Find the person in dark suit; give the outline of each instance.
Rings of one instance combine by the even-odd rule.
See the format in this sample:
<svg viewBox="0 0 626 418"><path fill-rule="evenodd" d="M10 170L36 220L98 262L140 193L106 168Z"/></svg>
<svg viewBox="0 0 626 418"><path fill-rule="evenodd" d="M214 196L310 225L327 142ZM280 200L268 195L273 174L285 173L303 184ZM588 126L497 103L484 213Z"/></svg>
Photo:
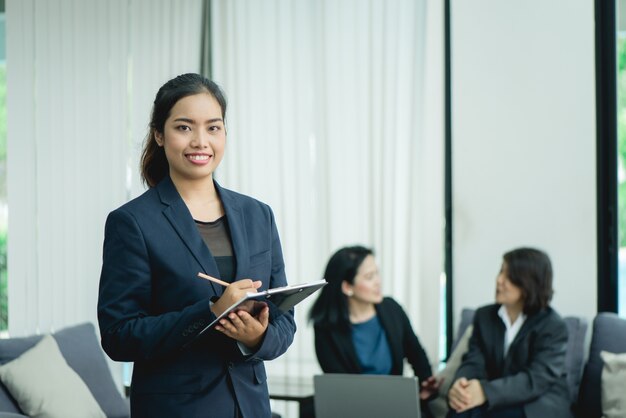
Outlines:
<svg viewBox="0 0 626 418"><path fill-rule="evenodd" d="M566 324L549 304L553 294L551 262L547 254L539 250L530 248L519 248L504 254L502 265L496 281L496 304L485 306L476 310L468 351L464 356L448 394L448 401L451 408L448 418L533 418L537 417L570 418L570 402L565 373L565 356L568 334Z"/></svg>
<svg viewBox="0 0 626 418"><path fill-rule="evenodd" d="M223 156L226 143L225 117L226 99L217 84L197 74L183 74L165 83L157 93L142 158L142 175L149 188L145 193L110 213L106 222L98 305L98 316L103 348L114 361L134 362L130 396L132 418L177 417L271 417L264 362L282 355L292 342L296 328L292 311L277 316L266 306L254 316L244 311L232 313L215 328L202 333L203 329L246 293L287 285L281 246L273 214L269 206L254 199L223 188L214 181L213 175ZM199 271L231 284L225 287L198 277Z"/></svg>
<svg viewBox="0 0 626 418"><path fill-rule="evenodd" d="M399 375L403 374L403 362L406 357L412 367L421 384L420 399L426 400L436 393L440 383L432 375L432 370L426 354L412 328L409 319L400 305L390 297L383 297L379 273L372 250L361 246L340 248L329 260L324 275L328 284L322 289L309 314L309 319L314 323L315 347L318 361L324 373L337 373Z"/></svg>

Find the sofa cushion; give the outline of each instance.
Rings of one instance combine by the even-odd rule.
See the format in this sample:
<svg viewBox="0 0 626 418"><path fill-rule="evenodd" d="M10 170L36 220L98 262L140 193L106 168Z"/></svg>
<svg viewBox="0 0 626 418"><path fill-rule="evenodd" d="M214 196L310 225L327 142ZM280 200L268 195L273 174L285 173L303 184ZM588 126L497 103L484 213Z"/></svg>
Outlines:
<svg viewBox="0 0 626 418"><path fill-rule="evenodd" d="M601 402L603 414L603 418L622 418L626 416L626 393L624 389L626 386L626 353L617 354L601 351L600 355L604 363L601 379L602 383L602 395Z"/></svg>
<svg viewBox="0 0 626 418"><path fill-rule="evenodd" d="M40 336L32 336L32 337L0 339L0 365L2 365L13 360L32 347L43 337ZM22 413L16 401L7 390L5 386L0 381L0 411L11 413Z"/></svg>
<svg viewBox="0 0 626 418"><path fill-rule="evenodd" d="M54 334L61 350L68 363L80 376L93 394L108 418L126 418L130 417L129 405L116 387L102 349L97 339L94 326L90 322L63 329Z"/></svg>
<svg viewBox="0 0 626 418"><path fill-rule="evenodd" d="M465 334L468 327L472 325L475 312L475 309L469 308L462 308L460 322L458 326L457 333L451 346L450 353L454 352L457 346Z"/></svg>
<svg viewBox="0 0 626 418"><path fill-rule="evenodd" d="M71 368L81 377L108 418L128 418L130 414L129 406L116 387L112 377L102 350L97 339L94 326L90 323L85 323L62 329L53 334L62 354ZM0 365L19 357L24 352L35 345L43 336L32 336L28 337L0 339ZM22 413L4 387L0 387L0 410L8 412Z"/></svg>
<svg viewBox="0 0 626 418"><path fill-rule="evenodd" d="M448 410L447 397L447 393L453 382L456 372L462 361L462 358L468 349L469 341L474 326L470 323L464 330L464 334L456 341L455 347L448 359L445 368L436 375L443 380L436 398L429 402L429 407L432 414L435 418L444 418L447 414Z"/></svg>
<svg viewBox="0 0 626 418"><path fill-rule="evenodd" d="M85 384L75 371L68 365L60 351L55 339L47 334L35 346L10 362L0 366L0 378L26 414L32 417L49 418L56 417L79 418L106 418L104 413Z"/></svg>
<svg viewBox="0 0 626 418"><path fill-rule="evenodd" d="M577 407L577 412L579 416L586 418L600 418L602 415L601 396L601 375L604 364L600 356L602 350L614 353L622 353L626 352L626 320L618 317L615 313L600 313L594 318L592 330L592 337L589 350L588 360L586 364L579 393L579 401Z"/></svg>
<svg viewBox="0 0 626 418"><path fill-rule="evenodd" d="M0 411L9 413L20 414L20 409L17 403L7 390L5 386L0 383Z"/></svg>

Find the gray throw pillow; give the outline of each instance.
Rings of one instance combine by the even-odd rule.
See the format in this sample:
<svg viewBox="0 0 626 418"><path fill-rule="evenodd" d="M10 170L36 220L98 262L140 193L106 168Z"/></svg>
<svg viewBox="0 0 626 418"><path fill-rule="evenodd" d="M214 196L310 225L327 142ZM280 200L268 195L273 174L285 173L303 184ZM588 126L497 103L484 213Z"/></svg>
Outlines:
<svg viewBox="0 0 626 418"><path fill-rule="evenodd" d="M48 335L43 337L39 343L14 360L0 367L0 378L11 394L16 400L23 411L32 418L107 418L88 388L75 371L70 368L61 353L55 340L52 336Z"/></svg>
<svg viewBox="0 0 626 418"><path fill-rule="evenodd" d="M33 347L41 338L41 336L33 336L29 337L0 339L0 365L8 363L18 357L27 350ZM0 383L0 411L11 413L21 414L22 412L16 402L3 384Z"/></svg>
<svg viewBox="0 0 626 418"><path fill-rule="evenodd" d="M130 413L129 405L125 400L116 386L112 376L103 351L98 340L93 323L85 323L63 329L53 334L66 361L78 374L86 384L108 418L130 418Z"/></svg>
<svg viewBox="0 0 626 418"><path fill-rule="evenodd" d="M63 356L69 365L81 378L86 384L108 418L127 418L131 415L129 405L123 397L113 381L104 353L95 334L95 327L90 323L84 323L62 329L53 334ZM0 339L0 366L18 357L27 350L33 347L43 336L33 336L4 339ZM0 384L0 410L9 412L20 413L19 408L5 388Z"/></svg>

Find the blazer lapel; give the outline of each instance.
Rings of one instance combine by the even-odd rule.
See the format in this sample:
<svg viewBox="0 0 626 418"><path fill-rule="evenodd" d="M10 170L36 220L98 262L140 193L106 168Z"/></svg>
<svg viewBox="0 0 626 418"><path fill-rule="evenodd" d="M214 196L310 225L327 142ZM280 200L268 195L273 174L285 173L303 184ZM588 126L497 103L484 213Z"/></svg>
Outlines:
<svg viewBox="0 0 626 418"><path fill-rule="evenodd" d="M351 333L332 330L330 335L338 348L339 355L343 357L344 364L347 369L345 373L361 373L362 371L352 339Z"/></svg>
<svg viewBox="0 0 626 418"><path fill-rule="evenodd" d="M547 310L543 310L538 313L527 318L519 331L512 342L509 348L508 353L512 353L520 342L524 340L529 332L534 328L534 324L542 318L547 314ZM511 360L511 356L507 355L506 360L506 367L508 367Z"/></svg>
<svg viewBox="0 0 626 418"><path fill-rule="evenodd" d="M177 191L173 183L168 176L156 186L162 203L167 207L162 211L165 216L194 257L203 269L205 273L214 276L219 277L219 271L212 255L203 240L187 207ZM219 296L222 294L222 287L210 282L214 292Z"/></svg>
<svg viewBox="0 0 626 418"><path fill-rule="evenodd" d="M397 329L397 324L392 323L392 318L386 316L382 308L383 303L375 305L378 318L387 337L392 356L392 372L397 369L402 370L402 363L403 359L402 350L402 336L395 332Z"/></svg>
<svg viewBox="0 0 626 418"><path fill-rule="evenodd" d="M251 278L246 276L249 270L249 258L250 258L247 233L245 227L245 221L244 214L237 201L237 196L228 190L223 188L216 182L214 182L217 191L221 199L227 218L230 231L233 249L237 265L236 276L235 280L239 280L245 278Z"/></svg>
<svg viewBox="0 0 626 418"><path fill-rule="evenodd" d="M498 314L496 309L495 314L495 323L492 329L494 334L493 341L495 341L494 348L494 358L498 367L501 371L501 368L504 363L504 342L505 330L506 328L502 320Z"/></svg>

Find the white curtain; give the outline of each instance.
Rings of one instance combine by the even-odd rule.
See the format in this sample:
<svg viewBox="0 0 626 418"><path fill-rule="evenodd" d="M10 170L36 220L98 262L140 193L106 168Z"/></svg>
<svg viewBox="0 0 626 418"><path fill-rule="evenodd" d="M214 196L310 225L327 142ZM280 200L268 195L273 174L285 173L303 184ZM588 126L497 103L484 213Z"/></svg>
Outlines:
<svg viewBox="0 0 626 418"><path fill-rule="evenodd" d="M320 279L329 256L341 246L359 243L374 247L381 270L384 292L403 304L434 366L438 361L440 278L443 267L443 26L441 1L391 0L233 0L212 0L212 78L223 87L229 100L227 152L216 178L224 185L268 202L275 211L286 260L289 282L296 283ZM270 376L310 376L320 371L314 354L312 328L305 322L312 300L297 307L298 334L287 355L266 365Z"/></svg>
<svg viewBox="0 0 626 418"><path fill-rule="evenodd" d="M432 361L436 364L443 218L441 0L263 0L213 0L212 17L213 78L224 87L230 100L227 156L217 176L223 185L267 201L275 210L283 243L290 282L295 283L319 279L329 255L342 245L361 243L376 248L386 293L404 305ZM200 70L202 0L7 0L7 88L9 236L8 245L9 293L9 333L14 336L50 331L86 320L95 322L104 220L108 212L144 190L138 179L138 159L156 89L167 79L184 72ZM270 374L307 376L319 371L314 353L312 332L304 320L310 302L296 310L299 328L294 345L284 357L268 364Z"/></svg>
<svg viewBox="0 0 626 418"><path fill-rule="evenodd" d="M108 212L143 191L138 176L138 160L142 141L147 132L151 105L158 87L169 78L183 72L199 72L202 0L55 0L7 0L7 24L8 192L9 218L8 245L9 331L12 336L51 331L75 323L96 320L97 286L100 272L104 221Z"/></svg>

